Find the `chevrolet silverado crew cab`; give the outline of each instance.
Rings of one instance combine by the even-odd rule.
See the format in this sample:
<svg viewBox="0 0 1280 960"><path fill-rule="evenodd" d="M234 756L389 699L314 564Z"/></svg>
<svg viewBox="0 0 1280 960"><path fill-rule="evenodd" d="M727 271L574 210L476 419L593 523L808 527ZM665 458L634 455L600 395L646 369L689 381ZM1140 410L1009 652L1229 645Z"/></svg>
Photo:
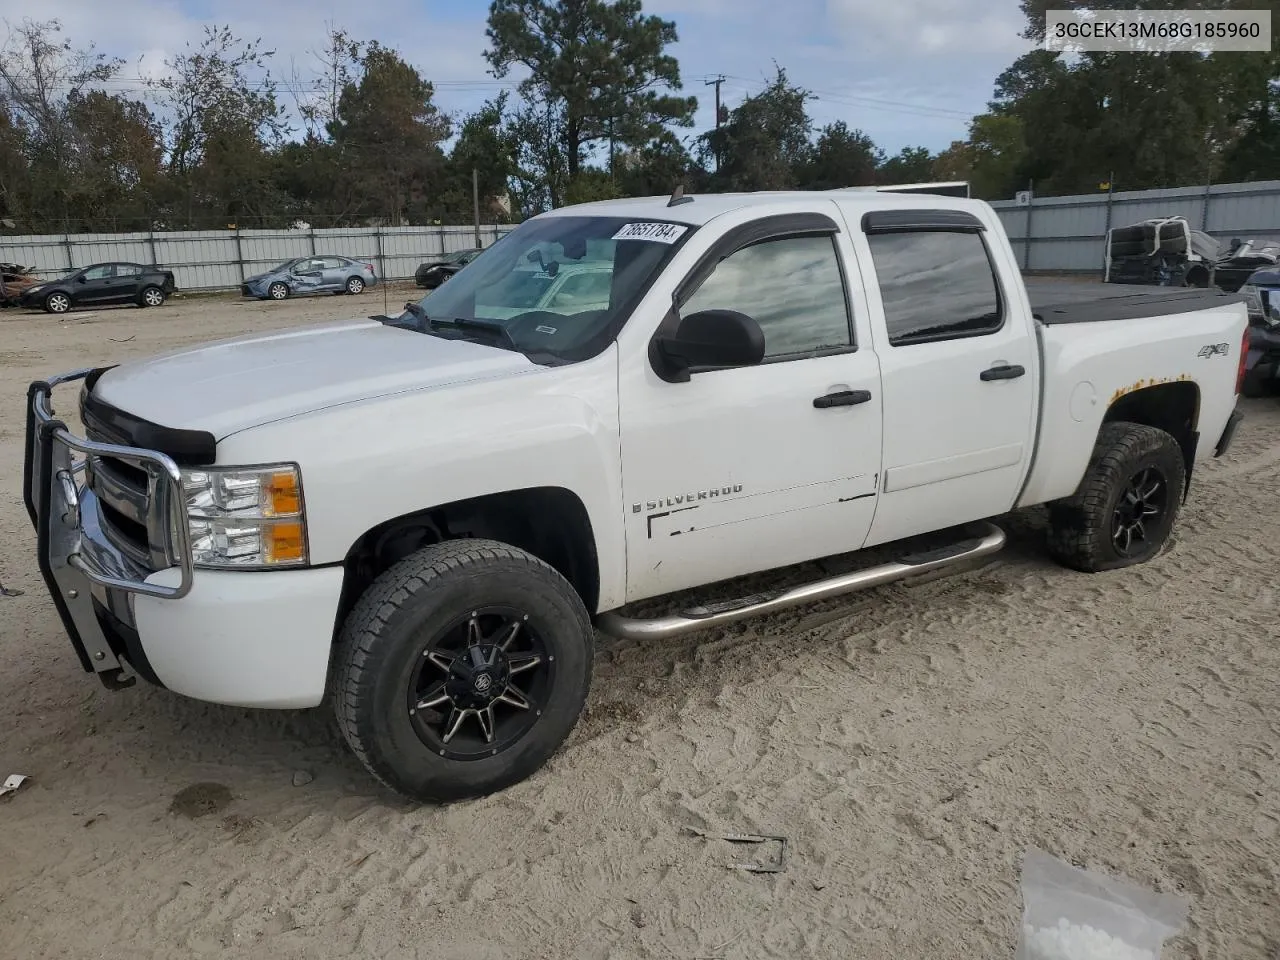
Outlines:
<svg viewBox="0 0 1280 960"><path fill-rule="evenodd" d="M1128 294L1092 302L1032 307L1001 222L984 202L940 196L853 192L672 196L559 208L520 224L448 282L397 314L243 337L118 366L80 370L30 384L24 498L37 531L38 560L62 623L85 668L113 688L141 678L192 698L263 708L305 708L331 700L347 742L374 777L412 799L445 801L493 792L528 777L552 756L576 724L592 679L593 629L624 638L663 638L964 563L999 550L1005 535L991 520L1028 505L1049 506L1048 550L1070 568L1095 572L1147 561L1165 545L1197 459L1224 452L1233 434L1248 310L1239 295L1196 290ZM893 560L760 594L721 581L876 546ZM80 431L55 413L54 388L78 382ZM714 582L717 601L653 600ZM635 616L642 599L660 616Z"/></svg>

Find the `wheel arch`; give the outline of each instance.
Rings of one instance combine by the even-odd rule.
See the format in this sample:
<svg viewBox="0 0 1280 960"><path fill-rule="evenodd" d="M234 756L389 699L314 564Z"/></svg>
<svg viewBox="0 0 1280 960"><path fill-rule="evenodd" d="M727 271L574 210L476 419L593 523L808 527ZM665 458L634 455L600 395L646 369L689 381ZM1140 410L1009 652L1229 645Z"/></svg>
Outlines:
<svg viewBox="0 0 1280 960"><path fill-rule="evenodd" d="M1198 445L1199 435L1197 427L1200 411L1200 392L1198 384L1190 380L1151 385L1128 393L1116 399L1107 410L1099 427L1099 433L1106 424L1120 422L1136 423L1157 428L1169 433L1177 442L1183 454L1186 480L1183 491L1184 503L1188 493Z"/></svg>
<svg viewBox="0 0 1280 960"><path fill-rule="evenodd" d="M565 487L541 486L485 495L446 503L391 518L364 532L350 547L343 561L344 579L335 624L335 635L363 592L380 573L420 548L445 541L473 538L495 540L523 550L546 562L568 580L590 612L596 608L600 593L600 568L596 539L587 508L579 496Z"/></svg>

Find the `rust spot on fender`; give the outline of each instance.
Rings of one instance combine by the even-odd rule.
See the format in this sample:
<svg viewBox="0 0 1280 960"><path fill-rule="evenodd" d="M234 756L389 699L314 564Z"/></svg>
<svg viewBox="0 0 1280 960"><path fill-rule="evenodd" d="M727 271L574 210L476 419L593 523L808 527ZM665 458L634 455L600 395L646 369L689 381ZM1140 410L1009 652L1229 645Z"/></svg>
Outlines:
<svg viewBox="0 0 1280 960"><path fill-rule="evenodd" d="M1189 381L1193 379L1188 373L1182 373L1177 378L1169 377L1139 379L1130 385L1119 388L1111 396L1110 403L1114 404L1118 399L1135 392L1154 386L1176 382Z"/></svg>

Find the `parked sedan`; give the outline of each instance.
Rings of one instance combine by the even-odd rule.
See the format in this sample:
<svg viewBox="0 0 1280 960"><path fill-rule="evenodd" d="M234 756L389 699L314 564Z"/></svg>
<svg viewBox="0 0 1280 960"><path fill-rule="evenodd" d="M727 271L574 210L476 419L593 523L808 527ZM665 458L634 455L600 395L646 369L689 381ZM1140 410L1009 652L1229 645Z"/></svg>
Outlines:
<svg viewBox="0 0 1280 960"><path fill-rule="evenodd" d="M283 300L291 296L326 292L336 294L345 293L355 295L376 284L377 280L372 264L344 256L317 256L290 259L266 272L245 279L240 286L244 296L275 300Z"/></svg>
<svg viewBox="0 0 1280 960"><path fill-rule="evenodd" d="M415 282L417 286L429 289L434 289L459 271L478 256L483 251L477 247L444 254L440 257L425 261L415 270Z"/></svg>
<svg viewBox="0 0 1280 960"><path fill-rule="evenodd" d="M42 309L55 314L62 314L74 307L98 305L133 303L143 307L160 306L176 289L174 274L170 270L128 262L114 262L90 265L59 279L35 284L23 291L20 301L22 306Z"/></svg>

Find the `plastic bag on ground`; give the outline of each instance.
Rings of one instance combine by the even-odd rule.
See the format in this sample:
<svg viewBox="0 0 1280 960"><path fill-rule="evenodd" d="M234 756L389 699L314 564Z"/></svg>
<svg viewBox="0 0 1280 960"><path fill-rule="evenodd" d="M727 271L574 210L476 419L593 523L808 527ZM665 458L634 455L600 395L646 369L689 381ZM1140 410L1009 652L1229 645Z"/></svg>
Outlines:
<svg viewBox="0 0 1280 960"><path fill-rule="evenodd" d="M1183 898L1146 889L1124 880L1078 868L1039 850L1030 848L1024 856L1021 880L1023 919L1015 960L1158 960L1164 940L1179 933L1185 922L1189 904Z"/></svg>

